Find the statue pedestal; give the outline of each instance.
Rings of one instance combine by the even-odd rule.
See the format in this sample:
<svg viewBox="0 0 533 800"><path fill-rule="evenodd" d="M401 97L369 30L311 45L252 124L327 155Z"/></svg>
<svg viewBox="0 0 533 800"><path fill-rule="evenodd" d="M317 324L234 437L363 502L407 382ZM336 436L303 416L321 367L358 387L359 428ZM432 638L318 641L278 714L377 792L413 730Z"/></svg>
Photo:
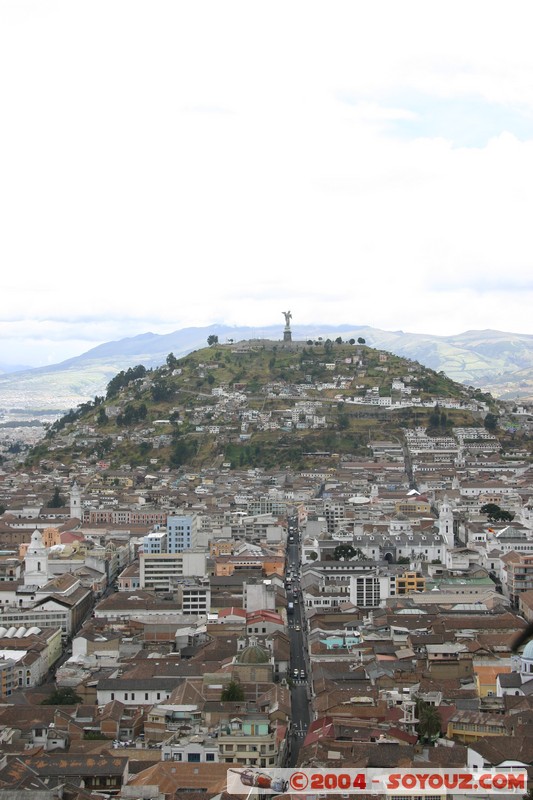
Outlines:
<svg viewBox="0 0 533 800"><path fill-rule="evenodd" d="M286 342L291 342L292 340L292 333L290 329L285 329L284 332L283 337L283 341Z"/></svg>

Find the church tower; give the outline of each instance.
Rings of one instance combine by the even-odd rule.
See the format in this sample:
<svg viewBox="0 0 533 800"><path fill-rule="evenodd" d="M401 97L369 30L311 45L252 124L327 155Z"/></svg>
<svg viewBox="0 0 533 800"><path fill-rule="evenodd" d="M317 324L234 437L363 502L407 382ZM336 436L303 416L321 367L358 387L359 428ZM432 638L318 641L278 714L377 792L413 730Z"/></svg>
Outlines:
<svg viewBox="0 0 533 800"><path fill-rule="evenodd" d="M81 492L75 480L70 491L70 517L73 519L78 519L82 522L81 496Z"/></svg>
<svg viewBox="0 0 533 800"><path fill-rule="evenodd" d="M439 533L443 538L448 549L454 548L454 521L452 507L446 495L445 495L439 511L438 527Z"/></svg>
<svg viewBox="0 0 533 800"><path fill-rule="evenodd" d="M32 534L31 541L24 559L24 584L28 586L34 586L43 587L48 581L48 551L43 542L41 532L36 528Z"/></svg>

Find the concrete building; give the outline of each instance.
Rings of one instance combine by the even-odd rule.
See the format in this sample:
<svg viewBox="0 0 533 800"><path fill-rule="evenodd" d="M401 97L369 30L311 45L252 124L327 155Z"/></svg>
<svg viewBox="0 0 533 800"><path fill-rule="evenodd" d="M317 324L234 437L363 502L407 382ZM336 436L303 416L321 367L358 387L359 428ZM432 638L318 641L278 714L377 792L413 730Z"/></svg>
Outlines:
<svg viewBox="0 0 533 800"><path fill-rule="evenodd" d="M171 590L183 577L202 577L206 575L206 552L187 551L172 553L167 552L157 553L140 553L140 563L139 578L140 588L167 590Z"/></svg>

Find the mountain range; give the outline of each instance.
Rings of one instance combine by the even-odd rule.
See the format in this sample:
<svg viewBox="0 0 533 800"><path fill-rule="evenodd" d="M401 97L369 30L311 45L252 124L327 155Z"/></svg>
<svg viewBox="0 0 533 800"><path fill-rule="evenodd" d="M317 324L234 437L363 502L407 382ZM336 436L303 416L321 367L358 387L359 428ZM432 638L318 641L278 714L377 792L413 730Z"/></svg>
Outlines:
<svg viewBox="0 0 533 800"><path fill-rule="evenodd" d="M11 372L0 376L0 408L17 409L33 413L52 411L62 412L105 392L108 382L120 371L139 364L149 369L163 365L170 352L178 358L205 346L209 336L217 336L220 343L253 339L282 340L283 330L279 325L262 328L212 325L180 329L168 334L147 333L102 344L78 356L54 365ZM416 361L463 384L488 391L498 398L525 402L533 400L533 336L491 330L469 331L453 336L441 336L382 330L368 326L311 324L292 326L292 340L314 341L340 338L344 340L364 338L367 345Z"/></svg>

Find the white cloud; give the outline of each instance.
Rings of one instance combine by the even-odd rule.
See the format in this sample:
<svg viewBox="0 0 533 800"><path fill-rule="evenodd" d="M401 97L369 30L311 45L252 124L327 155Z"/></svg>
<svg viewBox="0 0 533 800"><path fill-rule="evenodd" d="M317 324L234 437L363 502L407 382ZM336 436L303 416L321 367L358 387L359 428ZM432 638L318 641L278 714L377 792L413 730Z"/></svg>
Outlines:
<svg viewBox="0 0 533 800"><path fill-rule="evenodd" d="M473 326L532 332L527 291L532 259L528 231L532 202L533 143L512 133L518 117L533 114L530 80L533 58L529 40L529 4L482 2L271 3L227 2L38 2L17 0L0 5L0 97L5 123L0 130L0 212L4 228L0 248L3 296L0 336L21 341L25 329L34 343L46 339L94 343L150 330L159 332L217 321L264 326L280 320L280 308L291 306L295 322L349 322L430 333L455 333ZM416 123L443 98L475 103L482 146L464 148L444 131L416 135ZM396 134L408 122L411 136ZM452 106L439 106L450 119Z"/></svg>

